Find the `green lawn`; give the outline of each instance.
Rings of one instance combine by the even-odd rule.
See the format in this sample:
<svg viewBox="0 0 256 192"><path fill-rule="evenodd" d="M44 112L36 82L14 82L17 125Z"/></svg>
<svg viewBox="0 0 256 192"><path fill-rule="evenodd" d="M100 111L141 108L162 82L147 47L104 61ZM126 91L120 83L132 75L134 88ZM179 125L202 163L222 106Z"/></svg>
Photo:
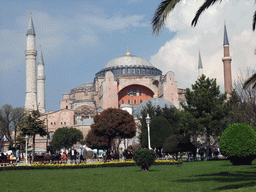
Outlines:
<svg viewBox="0 0 256 192"><path fill-rule="evenodd" d="M252 166L232 166L229 161L202 161L197 162L184 162L183 165L164 165L152 166L149 172L141 172L139 167L109 168L91 168L83 169L61 170L42 170L0 171L0 190L3 191L109 191L113 192L118 191L148 191L161 191L159 192L179 191L184 192L189 191L203 191L207 192L212 191L256 191L256 161L254 161Z"/></svg>

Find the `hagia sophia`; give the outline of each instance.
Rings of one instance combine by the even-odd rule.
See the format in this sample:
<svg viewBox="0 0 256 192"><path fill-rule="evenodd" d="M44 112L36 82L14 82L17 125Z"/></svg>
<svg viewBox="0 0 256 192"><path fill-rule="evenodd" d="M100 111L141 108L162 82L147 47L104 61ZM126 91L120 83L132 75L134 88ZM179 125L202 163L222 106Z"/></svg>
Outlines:
<svg viewBox="0 0 256 192"><path fill-rule="evenodd" d="M90 128L90 126L93 122L94 115L108 108L119 108L127 111L134 116L136 122L138 121L137 117L140 116L140 112L147 102L151 101L153 105L162 107L166 106L180 109L180 102L186 101L185 94L186 92L184 88L179 88L175 77L175 73L170 71L165 74L159 69L155 67L148 61L140 57L131 54L128 47L126 53L122 56L113 59L103 66L101 70L96 73L92 83L82 84L73 89L68 93L64 93L60 105L60 110L45 112L45 82L46 78L44 74L44 63L42 49L39 53L38 58L35 43L35 37L36 35L31 15L26 36L27 42L25 54L26 58L26 89L25 110L39 109L41 115L40 119L44 120L47 127L48 137L36 137L36 149L46 149L56 129L63 127L71 126L81 130L85 138ZM229 45L225 24L224 29L224 55L223 60L224 68L225 90L229 94L233 88L230 89L232 83L231 74L231 58L229 55ZM199 51L198 72L198 76L202 75L203 71L201 56ZM138 130L135 137L126 141L128 145L138 143Z"/></svg>

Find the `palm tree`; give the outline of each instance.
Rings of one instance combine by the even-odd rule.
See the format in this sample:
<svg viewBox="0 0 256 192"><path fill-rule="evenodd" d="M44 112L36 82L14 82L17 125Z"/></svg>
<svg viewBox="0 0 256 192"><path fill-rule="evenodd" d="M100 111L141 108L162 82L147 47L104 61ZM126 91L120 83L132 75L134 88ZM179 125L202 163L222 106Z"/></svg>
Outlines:
<svg viewBox="0 0 256 192"><path fill-rule="evenodd" d="M250 85L254 83L253 87L251 88L255 88L256 86L256 73L254 74L246 80L246 81L243 86L243 89L247 89Z"/></svg>
<svg viewBox="0 0 256 192"><path fill-rule="evenodd" d="M177 4L183 0L163 0L158 7L155 12L151 22L153 31L153 35L159 35L159 33L164 26L164 24L169 13L175 8L176 4ZM202 12L209 8L209 7L213 5L217 2L222 2L222 0L205 0L205 1L202 5L198 10L195 16L192 21L191 25L195 27ZM254 32L255 29L256 23L256 10L254 13L252 27ZM255 0L255 4L256 2L256 0Z"/></svg>

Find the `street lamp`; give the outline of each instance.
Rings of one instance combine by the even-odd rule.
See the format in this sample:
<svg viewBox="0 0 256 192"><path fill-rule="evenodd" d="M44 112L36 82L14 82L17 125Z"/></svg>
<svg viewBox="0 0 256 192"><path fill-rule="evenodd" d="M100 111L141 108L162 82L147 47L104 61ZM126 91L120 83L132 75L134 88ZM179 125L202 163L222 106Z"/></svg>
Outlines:
<svg viewBox="0 0 256 192"><path fill-rule="evenodd" d="M25 138L26 144L26 165L27 163L27 144L28 136L26 134Z"/></svg>
<svg viewBox="0 0 256 192"><path fill-rule="evenodd" d="M147 114L146 121L148 129L148 148L151 149L153 148L151 148L150 139L150 129L149 125L151 120L150 119L149 114Z"/></svg>

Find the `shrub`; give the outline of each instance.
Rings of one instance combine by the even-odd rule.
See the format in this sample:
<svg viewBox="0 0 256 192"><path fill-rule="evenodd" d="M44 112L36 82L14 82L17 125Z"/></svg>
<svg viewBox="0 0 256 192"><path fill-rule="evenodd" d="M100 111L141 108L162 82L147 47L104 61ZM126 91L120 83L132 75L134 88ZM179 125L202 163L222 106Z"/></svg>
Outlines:
<svg viewBox="0 0 256 192"><path fill-rule="evenodd" d="M174 158L177 159L178 159L178 152L183 152L192 151L196 153L196 148L190 141L188 136L177 135L175 134L173 135L172 135L166 139L164 144L163 147L163 153L171 153L175 154Z"/></svg>
<svg viewBox="0 0 256 192"><path fill-rule="evenodd" d="M134 153L133 159L136 163L136 165L141 166L141 170L144 171L148 171L149 167L153 164L156 158L155 152L153 150L145 149L141 149L139 150L135 150Z"/></svg>
<svg viewBox="0 0 256 192"><path fill-rule="evenodd" d="M220 151L223 156L229 157L229 159L233 164L234 165L250 165L256 155L256 133L253 128L249 125L245 123L233 123L235 124L230 124L224 131L221 136L219 145Z"/></svg>

